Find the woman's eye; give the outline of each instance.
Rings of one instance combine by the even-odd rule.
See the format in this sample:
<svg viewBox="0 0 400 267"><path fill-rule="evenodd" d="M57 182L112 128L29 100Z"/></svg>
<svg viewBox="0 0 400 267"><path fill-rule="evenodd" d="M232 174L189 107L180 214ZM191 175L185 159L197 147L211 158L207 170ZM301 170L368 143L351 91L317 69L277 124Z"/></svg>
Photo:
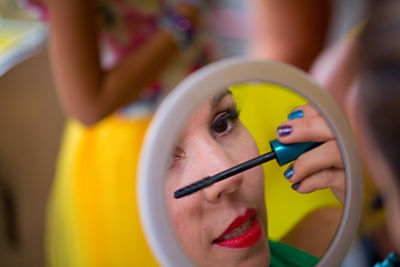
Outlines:
<svg viewBox="0 0 400 267"><path fill-rule="evenodd" d="M233 129L234 125L234 124L238 118L238 113L235 111L230 111L224 113L220 116L212 123L211 128L213 134L220 135L224 134L231 131Z"/></svg>
<svg viewBox="0 0 400 267"><path fill-rule="evenodd" d="M220 119L214 124L213 131L219 134L224 133L227 129L231 127L231 122L226 119Z"/></svg>

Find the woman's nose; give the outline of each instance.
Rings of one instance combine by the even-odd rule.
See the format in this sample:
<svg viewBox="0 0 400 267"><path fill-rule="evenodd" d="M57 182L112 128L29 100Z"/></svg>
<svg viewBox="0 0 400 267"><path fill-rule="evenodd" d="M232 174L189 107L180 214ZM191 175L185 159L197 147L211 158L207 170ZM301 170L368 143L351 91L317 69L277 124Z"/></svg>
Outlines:
<svg viewBox="0 0 400 267"><path fill-rule="evenodd" d="M240 173L218 182L210 186L203 189L203 193L208 202L216 203L233 193L239 189L242 183L243 179L242 173ZM236 165L230 154L217 144L213 145L215 146L209 148L207 152L208 157L203 166L207 172L209 176L214 175Z"/></svg>
<svg viewBox="0 0 400 267"><path fill-rule="evenodd" d="M208 187L203 189L203 193L208 202L215 203L217 203L223 199L224 197L228 197L231 194L237 191L240 187L242 183L243 179L241 174L237 174L226 179L218 182Z"/></svg>

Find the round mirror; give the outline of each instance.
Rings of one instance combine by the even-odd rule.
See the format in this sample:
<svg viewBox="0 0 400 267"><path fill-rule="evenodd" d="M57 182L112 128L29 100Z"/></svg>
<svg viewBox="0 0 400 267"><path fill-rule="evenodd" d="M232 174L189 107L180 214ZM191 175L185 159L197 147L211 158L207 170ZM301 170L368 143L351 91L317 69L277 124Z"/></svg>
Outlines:
<svg viewBox="0 0 400 267"><path fill-rule="evenodd" d="M165 266L216 265L249 264L253 266L272 263L290 264L290 260L303 262L303 265L338 266L346 254L357 228L361 213L362 195L363 190L360 160L350 126L336 103L304 73L290 66L280 63L238 58L221 61L202 68L187 78L166 98L157 111L145 139L140 162L138 186L139 203L142 225L150 246L160 263ZM291 139L297 136L293 130L315 133L325 129L308 140ZM338 155L335 160L331 155Z"/></svg>

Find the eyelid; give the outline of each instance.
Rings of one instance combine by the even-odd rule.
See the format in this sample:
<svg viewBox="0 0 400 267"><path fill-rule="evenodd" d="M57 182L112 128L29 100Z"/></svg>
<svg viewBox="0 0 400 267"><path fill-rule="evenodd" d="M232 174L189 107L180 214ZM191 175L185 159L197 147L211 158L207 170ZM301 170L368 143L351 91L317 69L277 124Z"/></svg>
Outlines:
<svg viewBox="0 0 400 267"><path fill-rule="evenodd" d="M213 123L211 124L210 129L211 134L214 138L218 137L222 137L233 132L236 128L239 120L239 112L236 108L232 109L230 108L225 111L219 113ZM215 128L218 126L216 125L222 121L228 123L229 127L227 131L219 133L215 132ZM219 114L223 114L219 116L218 117Z"/></svg>
<svg viewBox="0 0 400 267"><path fill-rule="evenodd" d="M216 115L217 116L215 120L212 123L210 127L210 129L213 129L215 127L216 123L223 119L237 119L239 116L239 112L235 109L233 110L226 110Z"/></svg>
<svg viewBox="0 0 400 267"><path fill-rule="evenodd" d="M222 118L222 116L227 115L234 115L233 118L238 117L239 117L240 113L240 111L237 107L236 103L234 102L230 103L229 103L223 107L223 106L219 108L219 112L218 110L215 112L214 119L211 123L212 126L218 119Z"/></svg>

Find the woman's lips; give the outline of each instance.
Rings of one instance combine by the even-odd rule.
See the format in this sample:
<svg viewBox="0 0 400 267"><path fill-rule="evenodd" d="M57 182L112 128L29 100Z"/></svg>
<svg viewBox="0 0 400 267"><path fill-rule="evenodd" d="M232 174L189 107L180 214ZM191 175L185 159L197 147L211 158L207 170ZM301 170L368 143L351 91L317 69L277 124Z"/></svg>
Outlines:
<svg viewBox="0 0 400 267"><path fill-rule="evenodd" d="M259 223L257 219L255 209L248 209L244 215L237 217L221 235L213 241L213 245L214 244L224 247L231 248L245 248L250 247L256 243L261 237L262 231Z"/></svg>

